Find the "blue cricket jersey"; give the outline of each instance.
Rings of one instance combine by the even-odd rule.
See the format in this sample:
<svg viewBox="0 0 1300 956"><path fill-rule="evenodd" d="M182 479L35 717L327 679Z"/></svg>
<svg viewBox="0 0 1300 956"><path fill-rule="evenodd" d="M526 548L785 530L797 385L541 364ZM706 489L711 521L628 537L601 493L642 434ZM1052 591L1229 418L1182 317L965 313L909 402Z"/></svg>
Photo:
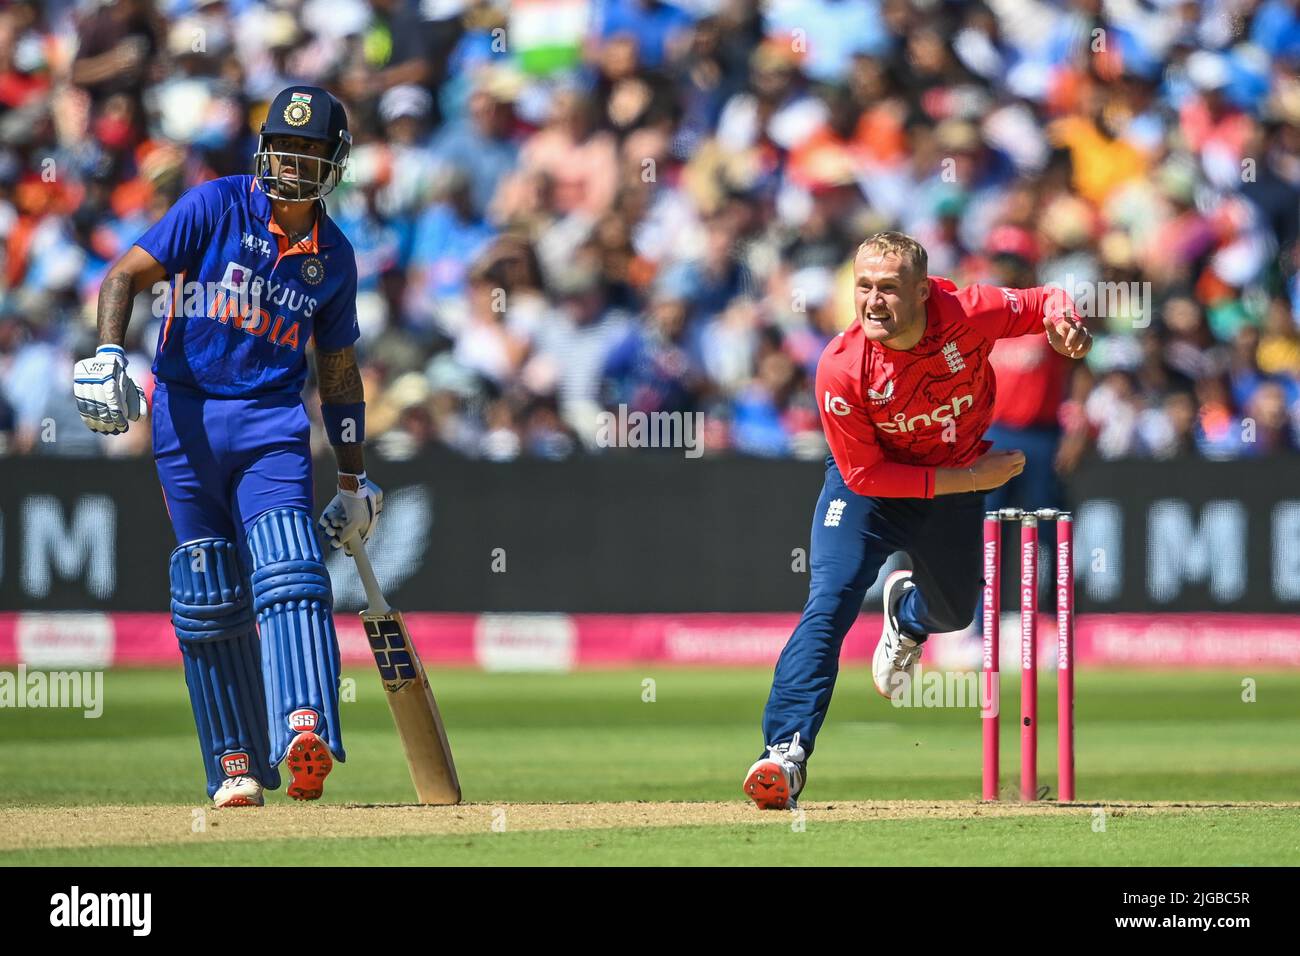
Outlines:
<svg viewBox="0 0 1300 956"><path fill-rule="evenodd" d="M354 343L359 335L356 312L357 271L352 247L321 205L311 236L290 247L287 238L271 218L271 202L250 174L216 179L191 189L135 243L163 265L170 278L153 371L158 380L218 397L300 392L306 380L305 345L312 338L319 350L336 351Z"/></svg>

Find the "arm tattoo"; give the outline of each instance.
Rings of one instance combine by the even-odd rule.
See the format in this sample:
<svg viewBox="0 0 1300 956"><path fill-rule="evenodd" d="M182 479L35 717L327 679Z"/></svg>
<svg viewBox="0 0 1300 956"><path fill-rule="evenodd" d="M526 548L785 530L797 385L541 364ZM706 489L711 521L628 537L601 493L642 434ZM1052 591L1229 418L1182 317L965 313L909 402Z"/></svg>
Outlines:
<svg viewBox="0 0 1300 956"><path fill-rule="evenodd" d="M130 274L123 272L112 272L101 284L98 297L97 320L99 340L100 344L123 344L126 330L130 317L133 298L133 282Z"/></svg>
<svg viewBox="0 0 1300 956"><path fill-rule="evenodd" d="M316 359L319 394L322 404L348 404L364 401L364 389L353 346L349 346L341 350L332 352L323 351L317 352ZM365 472L363 445L359 444L333 446L340 472L356 474Z"/></svg>
<svg viewBox="0 0 1300 956"><path fill-rule="evenodd" d="M322 351L317 353L317 369L319 393L322 403L347 404L364 401L364 393L362 381L353 346L349 346L339 351L331 352Z"/></svg>

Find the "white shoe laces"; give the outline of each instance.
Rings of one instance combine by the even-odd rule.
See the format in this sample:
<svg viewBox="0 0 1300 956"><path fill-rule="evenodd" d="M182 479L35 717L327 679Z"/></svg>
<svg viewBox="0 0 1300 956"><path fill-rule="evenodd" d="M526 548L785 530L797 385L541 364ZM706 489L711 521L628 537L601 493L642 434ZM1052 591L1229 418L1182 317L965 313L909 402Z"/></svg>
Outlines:
<svg viewBox="0 0 1300 956"><path fill-rule="evenodd" d="M797 771L799 763L803 762L806 756L800 742L800 734L796 732L791 741L775 745L768 745L769 758L777 760Z"/></svg>
<svg viewBox="0 0 1300 956"><path fill-rule="evenodd" d="M905 670L910 667L912 663L919 654L921 645L899 633L895 638L895 642L891 656L892 664L895 669Z"/></svg>

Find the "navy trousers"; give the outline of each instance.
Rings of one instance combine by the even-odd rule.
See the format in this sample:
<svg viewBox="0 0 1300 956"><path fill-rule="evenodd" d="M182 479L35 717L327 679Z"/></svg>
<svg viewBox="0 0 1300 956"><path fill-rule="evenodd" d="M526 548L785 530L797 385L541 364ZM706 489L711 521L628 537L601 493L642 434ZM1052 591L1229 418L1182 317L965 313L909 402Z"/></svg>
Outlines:
<svg viewBox="0 0 1300 956"><path fill-rule="evenodd" d="M179 544L211 536L236 543L245 570L252 570L245 533L260 515L275 508L293 508L310 514L313 510L312 462L309 443L310 423L299 395L278 395L249 398L216 398L159 383L155 390L151 418L154 454L166 506Z"/></svg>
<svg viewBox="0 0 1300 956"><path fill-rule="evenodd" d="M827 714L838 671L841 646L884 562L896 551L905 551L911 560L916 588L907 592L897 612L903 630L916 636L962 629L972 621L982 584L981 540L985 497L979 493L949 495L928 499L872 498L850 492L832 458L828 458L825 482L814 513L811 538L809 597L797 626L780 655L763 718L764 742L771 745L789 741L797 731L802 747L811 755L817 734Z"/></svg>

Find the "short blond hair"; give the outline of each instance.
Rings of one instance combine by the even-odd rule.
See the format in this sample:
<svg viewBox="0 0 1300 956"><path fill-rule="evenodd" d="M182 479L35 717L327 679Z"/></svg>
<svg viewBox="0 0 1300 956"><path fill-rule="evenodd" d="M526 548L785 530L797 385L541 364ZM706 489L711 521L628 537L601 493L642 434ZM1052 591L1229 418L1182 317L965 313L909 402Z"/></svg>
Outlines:
<svg viewBox="0 0 1300 956"><path fill-rule="evenodd" d="M864 250L881 255L896 255L902 260L913 278L925 278L928 274L928 255L924 247L912 237L903 233L894 231L885 231L874 234L861 243L855 255L855 260Z"/></svg>

